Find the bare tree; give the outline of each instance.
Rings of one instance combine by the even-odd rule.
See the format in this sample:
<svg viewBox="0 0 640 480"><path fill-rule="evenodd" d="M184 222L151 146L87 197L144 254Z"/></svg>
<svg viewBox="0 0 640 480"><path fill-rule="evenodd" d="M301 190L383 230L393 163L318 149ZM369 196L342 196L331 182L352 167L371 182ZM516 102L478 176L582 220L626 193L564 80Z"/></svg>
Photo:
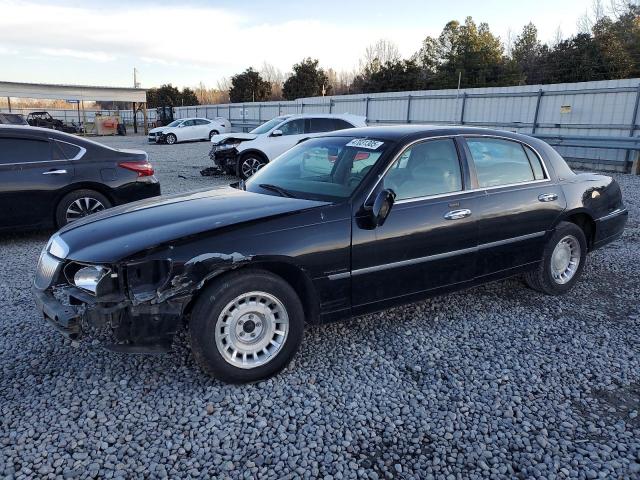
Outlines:
<svg viewBox="0 0 640 480"><path fill-rule="evenodd" d="M559 24L554 34L554 36L550 44L551 48L556 46L562 42L564 38L562 30L560 25Z"/></svg>
<svg viewBox="0 0 640 480"><path fill-rule="evenodd" d="M279 100L283 99L282 92L283 85L286 80L286 75L279 69L273 65L263 61L263 64L259 72L262 78L271 84L271 93L270 100Z"/></svg>
<svg viewBox="0 0 640 480"><path fill-rule="evenodd" d="M388 62L400 61L401 57L399 50L396 44L390 40L386 39L380 39L374 44L370 45L366 48L364 56L360 61L360 67L361 71L367 71L371 73L379 70L380 66Z"/></svg>
<svg viewBox="0 0 640 480"><path fill-rule="evenodd" d="M577 29L579 33L590 33L595 24L605 17L606 13L604 5L602 0L592 0L590 11L588 9L577 21ZM613 10L613 7L610 8Z"/></svg>

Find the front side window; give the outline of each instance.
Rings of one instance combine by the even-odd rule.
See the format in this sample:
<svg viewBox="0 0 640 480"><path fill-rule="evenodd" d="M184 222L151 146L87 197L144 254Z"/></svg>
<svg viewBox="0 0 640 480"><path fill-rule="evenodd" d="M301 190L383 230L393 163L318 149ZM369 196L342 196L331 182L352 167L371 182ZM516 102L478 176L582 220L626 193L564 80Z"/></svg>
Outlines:
<svg viewBox="0 0 640 480"><path fill-rule="evenodd" d="M479 186L483 188L521 183L545 178L540 161L535 153L530 152L535 158L536 164L532 164L524 146L518 142L508 140L491 138L467 138L466 140L474 162Z"/></svg>
<svg viewBox="0 0 640 480"><path fill-rule="evenodd" d="M0 164L40 162L48 161L52 160L51 147L47 141L18 138L0 138Z"/></svg>
<svg viewBox="0 0 640 480"><path fill-rule="evenodd" d="M347 137L323 137L310 139L292 148L268 164L251 177L246 183L246 189L253 192L274 194L272 189L260 187L260 185L275 186L285 190L295 197L327 201L337 201L349 197L377 162L383 161L393 142Z"/></svg>
<svg viewBox="0 0 640 480"><path fill-rule="evenodd" d="M402 153L386 174L383 183L385 189L393 190L396 194L396 199L399 200L444 194L462 190L462 175L456 147L453 139L440 139L436 140L430 140L414 145Z"/></svg>
<svg viewBox="0 0 640 480"><path fill-rule="evenodd" d="M304 134L304 127L305 119L295 119L297 120L292 120L283 124L279 128L282 132L282 136L297 135Z"/></svg>
<svg viewBox="0 0 640 480"><path fill-rule="evenodd" d="M173 121L166 126L168 127L175 127L179 126L182 122L182 120L175 120Z"/></svg>
<svg viewBox="0 0 640 480"><path fill-rule="evenodd" d="M183 127L187 127L194 126L196 121L194 120L186 120L182 125Z"/></svg>
<svg viewBox="0 0 640 480"><path fill-rule="evenodd" d="M257 134L264 134L268 132L275 127L284 121L288 117L276 117L259 126L251 131L250 133Z"/></svg>

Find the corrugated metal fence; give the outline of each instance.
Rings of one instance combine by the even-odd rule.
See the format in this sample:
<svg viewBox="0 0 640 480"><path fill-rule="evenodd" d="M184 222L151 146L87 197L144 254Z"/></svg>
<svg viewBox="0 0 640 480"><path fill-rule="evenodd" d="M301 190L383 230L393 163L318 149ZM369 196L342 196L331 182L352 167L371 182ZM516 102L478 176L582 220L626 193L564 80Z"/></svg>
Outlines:
<svg viewBox="0 0 640 480"><path fill-rule="evenodd" d="M592 167L628 170L640 146L640 139L635 135L638 131L638 103L640 99L640 79L617 80L564 84L449 90L419 91L304 98L292 101L176 107L176 117L205 116L209 118L221 116L229 119L236 130L247 130L278 115L294 113L348 113L365 116L369 124L458 124L489 127L534 135L547 141L566 157Z"/></svg>
<svg viewBox="0 0 640 480"><path fill-rule="evenodd" d="M278 115L301 113L348 113L365 116L369 124L451 124L492 127L537 136L551 144L566 158L592 168L605 168L629 171L640 150L639 122L640 79L617 80L562 84L451 90L417 91L304 98L291 101L175 107L176 118L197 117L228 117L235 131L246 131ZM92 123L97 112L105 115L119 113L126 123L132 125L132 110L94 112L85 109L83 121ZM78 111L70 110L48 110L51 115L68 123L78 120ZM155 121L155 109L148 109L149 125ZM26 116L31 109L12 109ZM142 113L137 116L138 125L142 126Z"/></svg>

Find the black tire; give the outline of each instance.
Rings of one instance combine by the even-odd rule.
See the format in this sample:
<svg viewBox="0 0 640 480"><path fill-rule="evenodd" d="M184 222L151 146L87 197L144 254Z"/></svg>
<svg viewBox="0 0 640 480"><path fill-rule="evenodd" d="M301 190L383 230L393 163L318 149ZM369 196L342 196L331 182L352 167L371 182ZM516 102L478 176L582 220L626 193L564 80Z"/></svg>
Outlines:
<svg viewBox="0 0 640 480"><path fill-rule="evenodd" d="M86 189L82 189L73 191L65 195L58 203L55 213L55 219L57 227L60 228L73 220L68 218L68 211L76 201L80 201L80 204L86 204L82 199L89 199L89 208L85 211L83 215L79 215L78 218L112 207L111 201L105 196L97 191ZM94 208L95 202L96 202L102 206L99 208ZM81 209L73 209L73 211Z"/></svg>
<svg viewBox="0 0 640 480"><path fill-rule="evenodd" d="M177 143L177 138L175 134L171 133L170 133L165 136L165 143L169 145L173 145L173 144Z"/></svg>
<svg viewBox="0 0 640 480"><path fill-rule="evenodd" d="M211 140L212 136L217 135L220 133L216 130L212 130L209 134L209 140Z"/></svg>
<svg viewBox="0 0 640 480"><path fill-rule="evenodd" d="M263 270L245 270L227 274L203 289L192 310L189 328L191 347L195 360L205 373L227 383L245 383L254 382L271 377L283 369L295 355L302 341L304 328L304 312L301 302L293 288L281 278ZM225 359L217 345L216 338L216 326L220 316L227 305L242 294L255 291L267 293L278 299L285 308L289 320L288 333L279 351L266 363L250 368L241 368L233 365Z"/></svg>
<svg viewBox="0 0 640 480"><path fill-rule="evenodd" d="M530 288L549 295L561 295L569 291L581 276L585 264L587 249L588 247L585 235L582 229L575 224L568 222L560 222L556 228L555 231L545 246L541 263L536 269L525 274L525 281ZM558 283L561 281L554 279L552 272L552 255L557 245L567 237L571 237L577 240L580 248L579 257L579 262L577 268L569 280L564 283Z"/></svg>
<svg viewBox="0 0 640 480"><path fill-rule="evenodd" d="M240 156L237 167L237 171L236 173L241 179L245 180L249 178L267 163L267 161L264 157L259 154L255 153L248 153Z"/></svg>

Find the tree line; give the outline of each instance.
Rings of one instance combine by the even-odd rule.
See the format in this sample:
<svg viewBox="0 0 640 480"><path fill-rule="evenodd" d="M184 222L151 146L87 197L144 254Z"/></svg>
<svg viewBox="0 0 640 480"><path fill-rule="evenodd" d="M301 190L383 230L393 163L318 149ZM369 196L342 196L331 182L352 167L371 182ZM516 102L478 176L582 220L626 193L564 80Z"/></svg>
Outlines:
<svg viewBox="0 0 640 480"><path fill-rule="evenodd" d="M477 24L470 16L462 23L455 20L448 22L438 37L426 37L415 53L408 58L402 58L396 45L388 40L381 40L367 48L356 70L352 72L339 72L321 67L317 59L306 58L294 65L289 75L266 63L259 69L250 68L218 83L217 88L207 88L201 83L199 88L179 90L169 84L148 91L148 105L195 105L201 103L247 102L273 100L291 100L310 96L434 89L527 85L640 77L640 6L631 3L619 4L614 1L609 12L605 13L601 0L594 0L591 13L586 13L578 22L579 33L563 40L560 30L552 42L543 43L534 24L528 23L517 36L508 35L505 43L491 31L487 23Z"/></svg>

